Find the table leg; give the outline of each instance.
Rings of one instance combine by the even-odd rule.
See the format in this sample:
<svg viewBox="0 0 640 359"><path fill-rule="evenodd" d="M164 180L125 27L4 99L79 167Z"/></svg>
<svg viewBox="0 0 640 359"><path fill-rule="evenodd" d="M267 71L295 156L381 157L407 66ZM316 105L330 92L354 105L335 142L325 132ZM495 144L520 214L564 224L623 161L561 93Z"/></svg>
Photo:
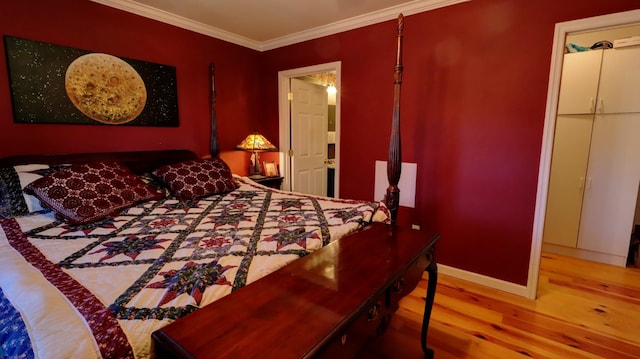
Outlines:
<svg viewBox="0 0 640 359"><path fill-rule="evenodd" d="M435 259L432 253L431 257L431 261L429 265L425 270L429 274L426 292L425 305L422 324L421 341L422 349L427 359L434 359L434 351L427 347L427 335L430 318L435 296L438 273L437 272L437 265Z"/></svg>

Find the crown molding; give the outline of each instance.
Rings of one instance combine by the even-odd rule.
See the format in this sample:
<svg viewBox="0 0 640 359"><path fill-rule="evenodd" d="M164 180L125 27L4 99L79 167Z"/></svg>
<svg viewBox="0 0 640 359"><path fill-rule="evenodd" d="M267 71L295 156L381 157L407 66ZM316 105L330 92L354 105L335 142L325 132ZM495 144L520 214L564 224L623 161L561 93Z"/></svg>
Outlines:
<svg viewBox="0 0 640 359"><path fill-rule="evenodd" d="M406 16L469 1L472 0L417 0L359 16L354 17L318 27L266 41L260 42L208 25L146 5L127 0L90 0L90 1L121 10L168 24L215 38L258 51L265 51L346 31L394 19L400 12Z"/></svg>
<svg viewBox="0 0 640 359"><path fill-rule="evenodd" d="M396 19L401 12L405 17L411 15L469 1L472 0L416 0L411 2L399 5L325 25L263 42L260 44L260 51L264 51L273 49L338 33L395 19Z"/></svg>
<svg viewBox="0 0 640 359"><path fill-rule="evenodd" d="M90 1L121 10L158 21L215 38L256 50L261 51L261 43L232 33L213 26L208 25L159 9L146 5L127 0L90 0Z"/></svg>

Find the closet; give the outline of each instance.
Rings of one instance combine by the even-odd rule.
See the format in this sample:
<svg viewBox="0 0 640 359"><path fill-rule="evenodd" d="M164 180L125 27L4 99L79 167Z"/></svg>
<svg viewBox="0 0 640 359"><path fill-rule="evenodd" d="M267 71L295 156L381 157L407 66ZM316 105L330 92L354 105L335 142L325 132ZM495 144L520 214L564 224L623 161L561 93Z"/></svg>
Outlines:
<svg viewBox="0 0 640 359"><path fill-rule="evenodd" d="M640 181L640 46L634 46L565 54L556 122L543 241L544 250L622 266L626 263L638 200L638 192Z"/></svg>

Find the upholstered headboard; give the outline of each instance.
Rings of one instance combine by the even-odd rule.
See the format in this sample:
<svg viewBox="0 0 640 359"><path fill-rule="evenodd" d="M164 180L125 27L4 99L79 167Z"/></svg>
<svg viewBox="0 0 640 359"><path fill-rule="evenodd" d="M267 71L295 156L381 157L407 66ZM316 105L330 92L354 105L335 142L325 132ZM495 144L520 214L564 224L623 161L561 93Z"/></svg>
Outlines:
<svg viewBox="0 0 640 359"><path fill-rule="evenodd" d="M190 159L194 159L198 156L190 150L161 150L159 151L138 151L128 152L94 153L69 154L55 155L25 155L0 158L0 167L6 167L33 163L53 165L77 163L85 163L97 161L117 161L123 164L129 168L135 173L139 174L151 171L161 166Z"/></svg>

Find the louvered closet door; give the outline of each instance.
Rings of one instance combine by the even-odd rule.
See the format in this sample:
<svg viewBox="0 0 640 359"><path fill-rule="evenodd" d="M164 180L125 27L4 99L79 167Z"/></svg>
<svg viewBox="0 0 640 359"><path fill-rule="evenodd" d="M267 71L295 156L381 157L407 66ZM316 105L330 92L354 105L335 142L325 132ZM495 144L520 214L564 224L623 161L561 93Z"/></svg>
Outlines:
<svg viewBox="0 0 640 359"><path fill-rule="evenodd" d="M593 115L559 115L557 119L550 174L549 189L543 238L545 243L567 246L575 248L577 243L585 178L587 170L587 166L593 121Z"/></svg>
<svg viewBox="0 0 640 359"><path fill-rule="evenodd" d="M583 206L578 244L578 248L620 256L617 265L624 265L628 251L640 180L640 113L627 113L625 114L613 114L597 115L594 124L585 190L583 200Z"/></svg>

